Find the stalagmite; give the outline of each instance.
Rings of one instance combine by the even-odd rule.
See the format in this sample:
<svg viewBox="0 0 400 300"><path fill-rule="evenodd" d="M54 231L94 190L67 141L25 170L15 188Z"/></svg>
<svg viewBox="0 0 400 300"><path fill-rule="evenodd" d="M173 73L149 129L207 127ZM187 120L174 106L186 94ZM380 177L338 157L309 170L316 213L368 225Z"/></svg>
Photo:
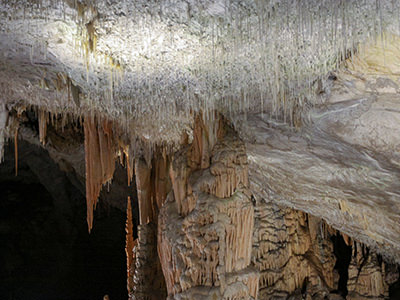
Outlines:
<svg viewBox="0 0 400 300"><path fill-rule="evenodd" d="M85 143L86 184L87 217L88 228L90 233L93 223L93 210L95 209L101 189L104 184L112 179L115 167L115 148L113 138L112 123L108 121L100 121L93 117L87 116L84 123Z"/></svg>

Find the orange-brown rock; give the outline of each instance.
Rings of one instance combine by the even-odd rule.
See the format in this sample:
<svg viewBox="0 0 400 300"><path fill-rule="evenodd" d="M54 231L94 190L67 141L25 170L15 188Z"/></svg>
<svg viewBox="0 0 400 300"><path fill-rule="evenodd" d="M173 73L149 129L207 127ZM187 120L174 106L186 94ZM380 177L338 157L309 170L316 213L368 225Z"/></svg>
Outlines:
<svg viewBox="0 0 400 300"><path fill-rule="evenodd" d="M133 232L133 226L132 209L131 200L128 196L127 204L127 208L126 233L126 246L125 248L127 260L127 284L128 294L130 297L133 293L134 285L133 279L135 270L135 259L136 261L135 248L138 241L134 239Z"/></svg>
<svg viewBox="0 0 400 300"><path fill-rule="evenodd" d="M93 210L95 209L100 192L103 185L112 179L115 168L115 147L113 137L112 123L108 121L100 121L90 116L87 116L84 123L85 143L86 184L87 217L89 232L92 228L93 222Z"/></svg>

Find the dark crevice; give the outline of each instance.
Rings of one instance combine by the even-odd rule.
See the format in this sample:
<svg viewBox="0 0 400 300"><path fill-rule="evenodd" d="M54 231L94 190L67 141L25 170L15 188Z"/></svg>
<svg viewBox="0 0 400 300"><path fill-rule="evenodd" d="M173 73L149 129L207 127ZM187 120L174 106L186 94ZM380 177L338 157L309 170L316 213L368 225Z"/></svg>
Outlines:
<svg viewBox="0 0 400 300"><path fill-rule="evenodd" d="M397 266L398 272L398 278L396 282L390 285L389 290L389 299L396 300L400 299L400 265Z"/></svg>
<svg viewBox="0 0 400 300"><path fill-rule="evenodd" d="M345 242L343 238L340 233L335 234L337 235L330 236L334 246L334 252L336 259L336 263L334 269L338 270L339 277L338 288L337 292L344 297L346 297L348 293L347 285L348 279L348 269L350 264L352 253L352 246L348 246Z"/></svg>

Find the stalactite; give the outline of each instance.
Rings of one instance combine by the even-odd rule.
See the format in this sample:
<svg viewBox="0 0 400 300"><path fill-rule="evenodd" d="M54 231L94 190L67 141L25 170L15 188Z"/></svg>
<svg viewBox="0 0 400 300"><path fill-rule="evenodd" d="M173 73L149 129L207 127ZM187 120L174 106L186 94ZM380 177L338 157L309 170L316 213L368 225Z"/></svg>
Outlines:
<svg viewBox="0 0 400 300"><path fill-rule="evenodd" d="M18 176L18 136L19 128L18 126L15 130L14 137L14 146L15 162L15 176Z"/></svg>
<svg viewBox="0 0 400 300"><path fill-rule="evenodd" d="M127 204L127 208L126 231L126 245L125 249L127 258L127 283L128 295L132 295L134 288L134 283L135 263L135 259L136 259L134 250L137 242L134 238L133 233L133 224L132 209L131 200L128 196Z"/></svg>
<svg viewBox="0 0 400 300"><path fill-rule="evenodd" d="M44 145L45 145L46 136L47 132L48 116L48 112L47 112L44 110L40 110L39 113L38 117L39 129L39 139L41 144Z"/></svg>
<svg viewBox="0 0 400 300"><path fill-rule="evenodd" d="M160 148L156 150L154 157L153 164L154 191L154 196L157 207L157 211L159 211L164 203L166 199L169 189L170 191L170 186L168 173L169 159L165 147Z"/></svg>
<svg viewBox="0 0 400 300"><path fill-rule="evenodd" d="M135 173L137 192L138 196L139 208L140 220L140 224L147 224L154 219L152 197L151 192L151 170L143 159L140 158L135 160Z"/></svg>
<svg viewBox="0 0 400 300"><path fill-rule="evenodd" d="M3 160L4 156L4 145L6 137L6 129L8 118L8 111L5 104L0 104L0 164Z"/></svg>
<svg viewBox="0 0 400 300"><path fill-rule="evenodd" d="M133 176L133 172L134 168L131 161L128 153L130 152L128 151L126 152L125 153L126 162L127 178L128 182L128 186L130 186Z"/></svg>
<svg viewBox="0 0 400 300"><path fill-rule="evenodd" d="M101 189L104 184L112 179L115 167L115 149L113 139L112 123L109 121L99 121L90 116L86 116L84 124L85 142L86 185L87 217L88 228L90 233L93 223L93 210L95 209Z"/></svg>

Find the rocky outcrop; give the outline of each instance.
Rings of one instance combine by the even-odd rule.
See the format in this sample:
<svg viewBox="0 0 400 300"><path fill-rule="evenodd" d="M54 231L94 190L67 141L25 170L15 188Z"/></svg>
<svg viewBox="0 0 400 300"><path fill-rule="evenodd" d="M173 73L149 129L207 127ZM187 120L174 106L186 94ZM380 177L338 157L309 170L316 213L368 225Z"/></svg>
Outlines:
<svg viewBox="0 0 400 300"><path fill-rule="evenodd" d="M252 260L260 272L259 291L259 299L388 299L389 286L398 280L398 271L396 265L392 265L383 261L382 257L364 245L354 241L349 237L332 228L323 220L303 212L289 208L281 207L272 202L262 200L256 201L255 227Z"/></svg>
<svg viewBox="0 0 400 300"><path fill-rule="evenodd" d="M252 192L258 197L306 212L312 215L323 219L334 228L371 248L377 249L386 257L400 262L399 224L400 172L395 162L379 154L348 143L318 128L304 128L297 132L282 124L268 121L260 116L253 116L247 122L245 131L248 136L246 146L249 159L249 177L251 181Z"/></svg>

